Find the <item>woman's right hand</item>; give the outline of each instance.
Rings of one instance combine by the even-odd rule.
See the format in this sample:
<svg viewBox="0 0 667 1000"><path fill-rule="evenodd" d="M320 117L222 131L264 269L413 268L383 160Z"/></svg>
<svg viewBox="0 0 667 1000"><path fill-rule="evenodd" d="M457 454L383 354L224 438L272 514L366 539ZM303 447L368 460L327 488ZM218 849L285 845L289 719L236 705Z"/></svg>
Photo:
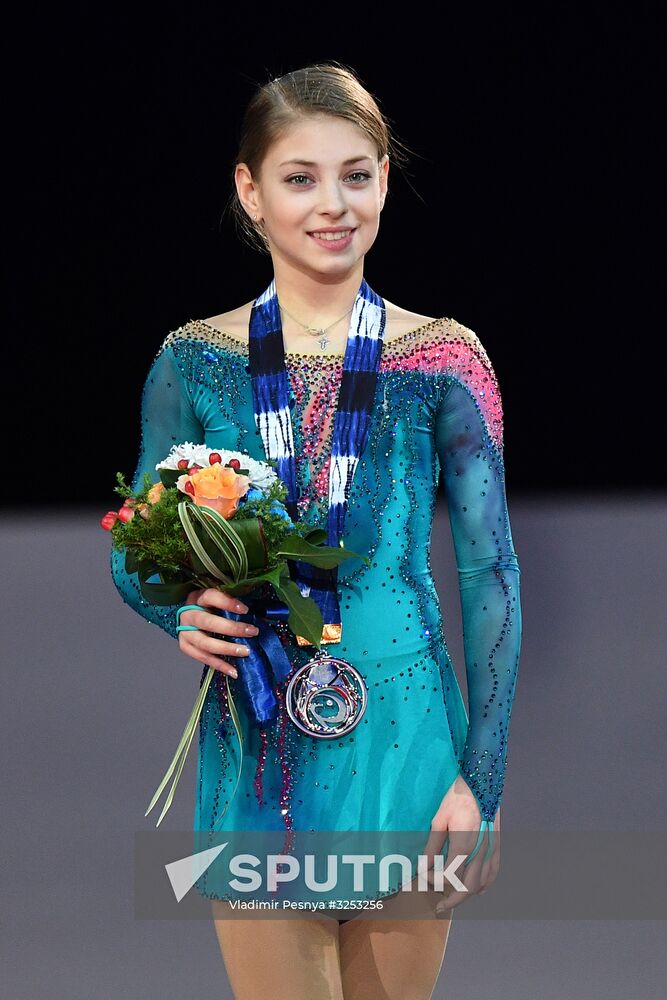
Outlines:
<svg viewBox="0 0 667 1000"><path fill-rule="evenodd" d="M234 677L239 677L236 668L219 654L236 657L249 655L249 648L245 645L216 638L207 634L209 632L241 637L257 635L259 630L255 626L215 614L206 608L217 608L242 614L248 612L248 607L237 599L223 591L213 588L190 591L184 604L198 604L202 606L202 611L190 610L183 612L180 617L180 624L196 626L199 631L186 630L178 633L178 640L181 651L195 660Z"/></svg>

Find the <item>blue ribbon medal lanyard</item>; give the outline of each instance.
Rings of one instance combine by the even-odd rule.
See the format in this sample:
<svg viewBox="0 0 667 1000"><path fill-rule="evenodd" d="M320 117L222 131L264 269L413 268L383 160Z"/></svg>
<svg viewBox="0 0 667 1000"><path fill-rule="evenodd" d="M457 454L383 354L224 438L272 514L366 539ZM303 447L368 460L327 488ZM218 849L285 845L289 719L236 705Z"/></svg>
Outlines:
<svg viewBox="0 0 667 1000"><path fill-rule="evenodd" d="M338 546L342 537L352 481L368 437L381 358L386 317L384 302L362 278L351 315L333 431L328 490L327 545ZM288 489L285 506L293 522L299 518L295 454L280 308L274 278L266 290L254 301L249 322L249 360L255 422L260 432L267 459L276 460L276 473ZM359 671L346 660L320 651L293 674L286 689L285 702L290 719L301 732L318 738L335 738L348 733L360 722L367 704L367 687ZM323 618L322 643L341 642L342 627L337 588L338 567L323 569L295 560L290 562L291 573L302 593L316 601ZM298 645L311 645L305 638L297 636Z"/></svg>

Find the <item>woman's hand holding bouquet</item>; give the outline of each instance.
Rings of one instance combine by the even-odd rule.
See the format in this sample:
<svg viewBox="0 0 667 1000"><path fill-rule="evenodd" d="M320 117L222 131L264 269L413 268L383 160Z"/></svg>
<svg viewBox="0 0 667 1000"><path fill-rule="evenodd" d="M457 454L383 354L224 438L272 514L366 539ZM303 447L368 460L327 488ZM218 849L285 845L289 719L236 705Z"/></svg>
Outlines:
<svg viewBox="0 0 667 1000"><path fill-rule="evenodd" d="M238 669L222 656L247 656L250 651L248 646L240 643L220 640L206 634L211 632L242 638L258 635L259 630L257 626L223 618L215 614L215 608L243 614L249 611L249 607L220 589L204 588L191 591L185 600L188 605L200 604L202 608L201 612L193 610L184 611L180 618L181 624L197 626L198 632L184 631L179 634L179 643L181 651L196 660L233 677L238 678Z"/></svg>

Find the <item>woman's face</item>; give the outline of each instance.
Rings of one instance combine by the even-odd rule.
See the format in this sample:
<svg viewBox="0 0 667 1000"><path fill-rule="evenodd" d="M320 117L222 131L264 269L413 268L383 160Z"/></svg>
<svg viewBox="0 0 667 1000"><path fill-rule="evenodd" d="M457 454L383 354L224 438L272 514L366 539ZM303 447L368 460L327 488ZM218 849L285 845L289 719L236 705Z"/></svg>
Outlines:
<svg viewBox="0 0 667 1000"><path fill-rule="evenodd" d="M258 215L268 239L272 255L302 270L325 274L340 274L349 271L371 247L378 232L380 215L387 193L388 157L378 162L376 146L355 124L326 114L301 119L270 147L262 165L259 180L253 180L245 164L236 165L237 190L242 203L251 216ZM336 234L322 235L321 230L351 230L340 240Z"/></svg>

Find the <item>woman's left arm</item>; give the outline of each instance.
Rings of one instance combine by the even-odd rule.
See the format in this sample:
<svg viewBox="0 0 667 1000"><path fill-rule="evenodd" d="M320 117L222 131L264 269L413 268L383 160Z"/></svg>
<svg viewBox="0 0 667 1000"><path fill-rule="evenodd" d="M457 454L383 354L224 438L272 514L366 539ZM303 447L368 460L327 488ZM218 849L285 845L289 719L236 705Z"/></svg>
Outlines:
<svg viewBox="0 0 667 1000"><path fill-rule="evenodd" d="M474 794L483 820L490 824L496 815L503 792L508 745L509 726L518 672L522 632L519 565L513 543L505 490L502 403L497 379L485 350L473 331L465 330L462 340L453 345L450 361L441 380L435 427L436 447L444 481L458 573L463 629L464 653L468 692L469 723L465 743L459 762L460 774Z"/></svg>

